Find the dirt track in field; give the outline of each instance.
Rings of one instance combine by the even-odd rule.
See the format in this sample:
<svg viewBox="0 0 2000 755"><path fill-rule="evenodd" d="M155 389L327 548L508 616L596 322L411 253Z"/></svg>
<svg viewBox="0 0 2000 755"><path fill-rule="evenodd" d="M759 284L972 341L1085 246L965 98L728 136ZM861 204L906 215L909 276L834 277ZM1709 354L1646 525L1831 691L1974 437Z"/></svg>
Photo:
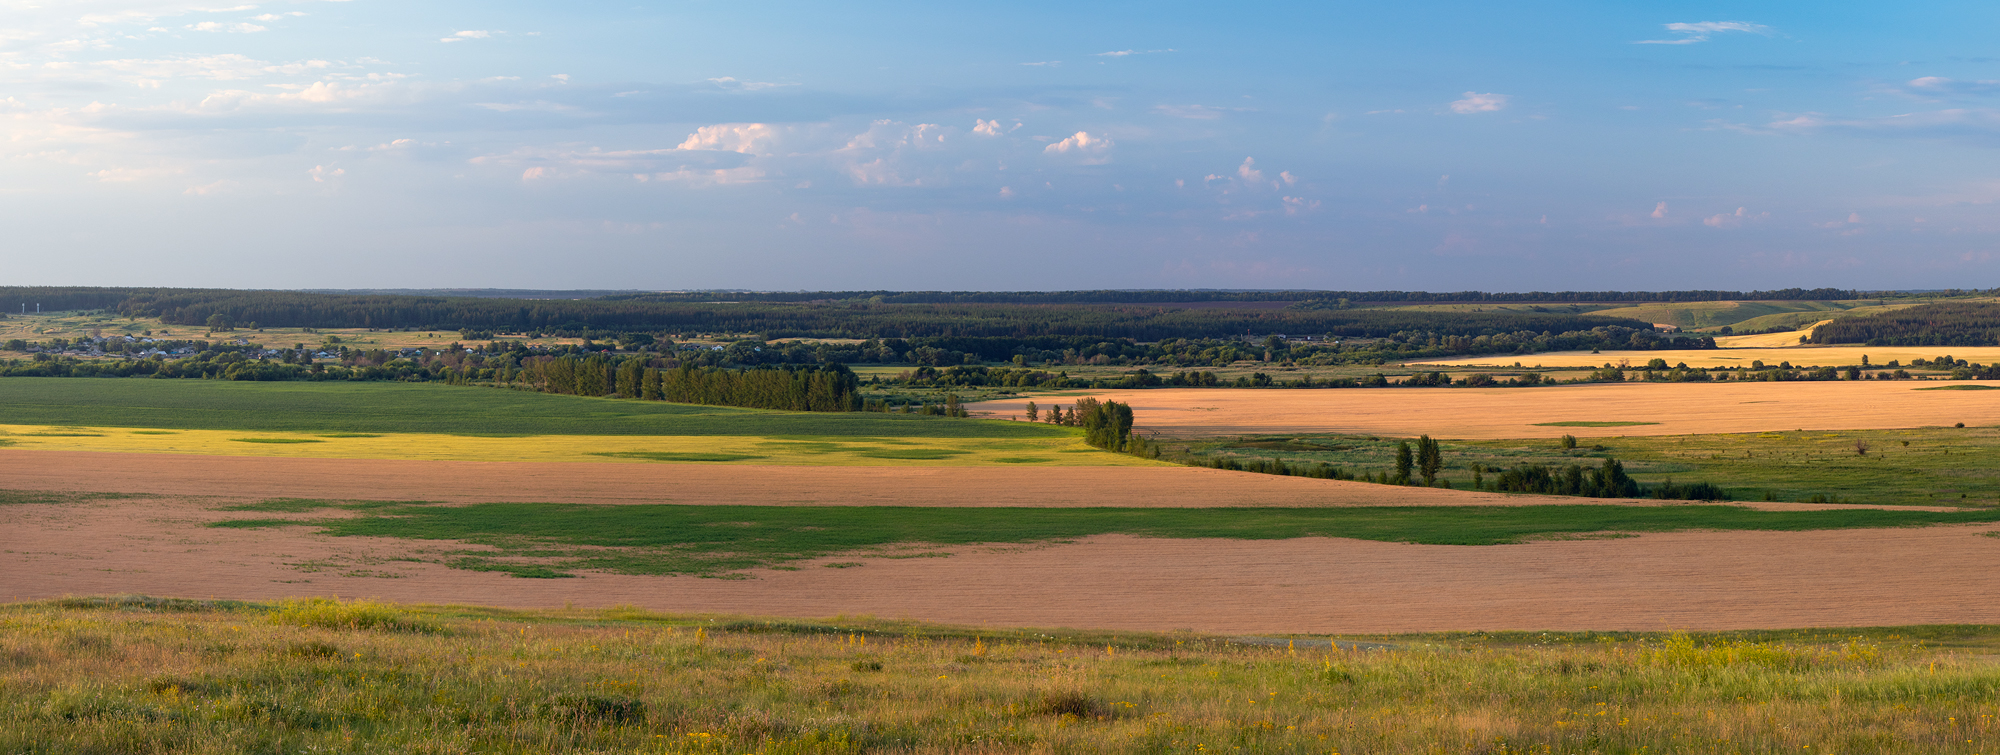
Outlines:
<svg viewBox="0 0 2000 755"><path fill-rule="evenodd" d="M1486 547L1412 545L1320 538L1275 541L1157 540L1108 535L1048 546L956 547L952 557L896 560L846 556L862 567L760 572L751 580L595 575L559 580L522 579L391 559L401 556L433 557L449 545L320 536L302 528L235 530L202 526L223 516L201 500L146 499L0 507L0 600L120 593L253 599L315 595L525 607L634 605L667 612L809 617L857 614L987 626L1054 626L1221 632L1359 633L1458 630L1694 630L2000 622L2000 538L1981 536L1995 526L1787 533L1680 533Z"/></svg>
<svg viewBox="0 0 2000 755"><path fill-rule="evenodd" d="M1527 388L1236 389L1159 389L1088 392L1098 398L1132 404L1139 428L1176 437L1276 433L1348 433L1471 439L1707 434L1810 429L1871 429L2000 424L2000 391L1916 389L1981 383L1926 381L1818 382L1687 384L1636 383ZM1023 415L1025 402L1034 400L1043 408L1076 400L1068 394L969 404L972 413L1001 417ZM1658 423L1616 427L1569 427L1539 426L1562 421L1617 421Z"/></svg>

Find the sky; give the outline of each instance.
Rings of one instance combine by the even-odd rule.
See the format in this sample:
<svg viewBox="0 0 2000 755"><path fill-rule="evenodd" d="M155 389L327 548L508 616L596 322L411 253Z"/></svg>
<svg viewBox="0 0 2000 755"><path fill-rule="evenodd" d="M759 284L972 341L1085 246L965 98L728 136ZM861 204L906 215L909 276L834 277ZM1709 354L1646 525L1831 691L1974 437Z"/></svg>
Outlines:
<svg viewBox="0 0 2000 755"><path fill-rule="evenodd" d="M286 288L506 287L551 289L1012 290L1127 288L1525 290L1993 287L2000 284L2000 5L1990 3L1558 2L1003 3L591 2L0 0L0 284Z"/></svg>

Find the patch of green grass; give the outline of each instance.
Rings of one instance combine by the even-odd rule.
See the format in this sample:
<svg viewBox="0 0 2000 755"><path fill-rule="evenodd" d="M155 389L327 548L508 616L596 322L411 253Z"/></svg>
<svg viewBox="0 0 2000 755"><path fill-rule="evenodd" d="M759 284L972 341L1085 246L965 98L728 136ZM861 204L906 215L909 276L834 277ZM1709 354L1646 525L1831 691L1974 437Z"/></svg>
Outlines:
<svg viewBox="0 0 2000 755"><path fill-rule="evenodd" d="M134 430L131 434L140 435L171 435L178 434L178 431L156 430Z"/></svg>
<svg viewBox="0 0 2000 755"><path fill-rule="evenodd" d="M154 497L150 494L138 493L83 492L58 491L0 490L0 506L11 505L43 505L87 502L105 500L122 500Z"/></svg>
<svg viewBox="0 0 2000 755"><path fill-rule="evenodd" d="M900 544L940 545L1058 541L1114 533L1160 538L1220 538L1250 540L1326 537L1448 545L1499 545L1543 537L1612 532L1663 532L1699 529L1781 531L1869 528L2000 521L2000 510L1934 511L1863 509L1776 512L1717 505L1642 507L1599 505L1554 505L1511 507L1230 508L1226 509L815 507L651 505L603 506L564 504L494 503L465 506L384 507L357 517L310 522L329 535L454 541L497 549L467 554L452 566L509 572L516 557L546 558L552 571L583 569L632 574L719 574ZM213 526L236 527L294 525L296 521L240 520Z"/></svg>
<svg viewBox="0 0 2000 755"><path fill-rule="evenodd" d="M324 438L377 438L383 435L379 433L324 433L317 436Z"/></svg>
<svg viewBox="0 0 2000 755"><path fill-rule="evenodd" d="M480 435L874 436L904 438L1058 438L1079 434L1077 430L1044 424L877 413L799 413L555 395L489 388L389 382L247 382L207 380L0 378L0 400L9 423L56 426L194 429L313 433L438 433Z"/></svg>
<svg viewBox="0 0 2000 755"><path fill-rule="evenodd" d="M267 444L294 444L317 443L325 442L324 440L315 438L231 438L232 442Z"/></svg>
<svg viewBox="0 0 2000 755"><path fill-rule="evenodd" d="M1052 460L1046 457L1022 456L1015 457L1002 457L994 458L993 461L1006 464L1031 464L1046 463Z"/></svg>
<svg viewBox="0 0 2000 755"><path fill-rule="evenodd" d="M1925 387L1916 388L1915 390L1923 391L1944 390L1967 391L2000 390L2000 386L1995 386L1971 384L1960 384L1956 385L1952 385Z"/></svg>
<svg viewBox="0 0 2000 755"><path fill-rule="evenodd" d="M1634 421L1559 421L1557 422L1535 423L1535 426L1566 427L1616 427L1650 425L1660 424L1656 422Z"/></svg>
<svg viewBox="0 0 2000 755"><path fill-rule="evenodd" d="M887 459L918 460L936 460L950 458L967 454L969 452L949 449L869 449L858 451L857 455L870 458Z"/></svg>
<svg viewBox="0 0 2000 755"><path fill-rule="evenodd" d="M728 462L769 458L761 455L724 453L676 452L652 452L635 451L631 452L592 452L587 455L604 457L639 459L652 461L694 463L705 462Z"/></svg>

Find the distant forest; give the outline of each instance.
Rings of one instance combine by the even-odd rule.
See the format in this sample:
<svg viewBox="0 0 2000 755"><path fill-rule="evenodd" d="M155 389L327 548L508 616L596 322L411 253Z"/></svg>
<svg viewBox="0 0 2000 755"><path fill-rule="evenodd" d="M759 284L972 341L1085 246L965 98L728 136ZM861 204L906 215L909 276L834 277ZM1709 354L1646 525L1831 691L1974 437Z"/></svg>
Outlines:
<svg viewBox="0 0 2000 755"><path fill-rule="evenodd" d="M1873 346L1989 346L2000 344L2000 303L1939 303L1892 310L1874 314L1836 319L1815 329L1808 342L1824 344L1857 343Z"/></svg>
<svg viewBox="0 0 2000 755"><path fill-rule="evenodd" d="M1470 337L1525 333L1562 334L1609 326L1647 330L1649 322L1568 313L1438 312L1346 308L1352 302L1697 301L1740 297L1818 299L1852 297L1860 292L1837 290L1529 293L1109 291L983 293L979 292L830 292L787 294L632 294L589 299L552 299L199 289L0 287L0 307L50 310L107 309L132 317L157 317L172 325L196 326L436 329L606 337L621 333L733 333L775 338L1023 338L1057 336L1153 341L1182 338L1221 338L1277 334L1386 339L1399 333ZM1291 303L1284 307L1174 306L1183 303Z"/></svg>

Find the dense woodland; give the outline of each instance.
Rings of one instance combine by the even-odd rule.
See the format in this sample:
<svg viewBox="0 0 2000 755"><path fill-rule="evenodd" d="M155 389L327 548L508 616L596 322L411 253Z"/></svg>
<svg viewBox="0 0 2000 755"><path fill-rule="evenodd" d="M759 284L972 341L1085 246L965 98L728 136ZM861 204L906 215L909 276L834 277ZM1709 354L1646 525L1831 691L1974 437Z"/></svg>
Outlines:
<svg viewBox="0 0 2000 755"><path fill-rule="evenodd" d="M1859 316L1836 319L1815 329L1809 339L1811 343L1831 344L1858 343L1873 346L1989 346L2000 344L2000 304L1988 303L1955 302L1922 305Z"/></svg>

